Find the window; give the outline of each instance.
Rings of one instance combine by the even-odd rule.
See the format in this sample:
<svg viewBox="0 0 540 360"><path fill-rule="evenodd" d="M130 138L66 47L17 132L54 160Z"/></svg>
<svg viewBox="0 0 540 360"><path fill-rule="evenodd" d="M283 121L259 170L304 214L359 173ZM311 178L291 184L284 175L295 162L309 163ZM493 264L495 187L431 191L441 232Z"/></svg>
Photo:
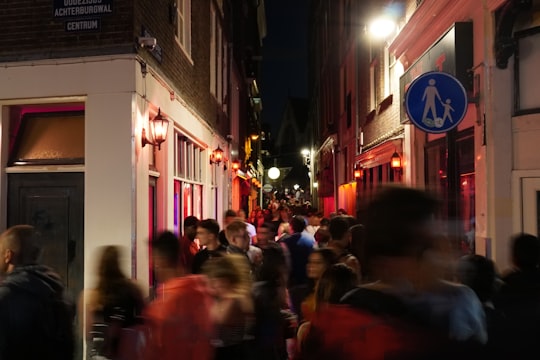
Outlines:
<svg viewBox="0 0 540 360"><path fill-rule="evenodd" d="M540 27L536 27L516 34L518 44L515 57L515 85L517 89L515 103L515 114L536 113L540 112L540 98L536 92L537 85L540 81L540 73L538 70L538 64L540 61Z"/></svg>
<svg viewBox="0 0 540 360"><path fill-rule="evenodd" d="M216 94L216 86L217 80L216 82L217 73L216 69L217 65L217 54L216 52L217 48L216 41L217 15L215 10L213 6L211 6L210 17L210 92L215 98Z"/></svg>
<svg viewBox="0 0 540 360"><path fill-rule="evenodd" d="M203 164L207 150L203 149L197 144L179 132L175 132L175 158L174 181L174 227L175 231L182 231L181 227L183 223L183 219L188 216L193 215L201 219L203 212L203 186L202 182L203 178Z"/></svg>
<svg viewBox="0 0 540 360"><path fill-rule="evenodd" d="M177 25L175 35L178 42L188 55L191 55L191 0L176 0L176 7Z"/></svg>
<svg viewBox="0 0 540 360"><path fill-rule="evenodd" d="M378 96L377 95L377 85L376 76L378 68L377 63L377 61L374 61L371 66L370 69L370 100L369 104L370 106L370 110L372 110L376 109Z"/></svg>
<svg viewBox="0 0 540 360"><path fill-rule="evenodd" d="M9 165L58 164L84 164L84 136L84 111L74 111L72 112L27 113L11 127L11 135L15 141L10 151Z"/></svg>
<svg viewBox="0 0 540 360"><path fill-rule="evenodd" d="M191 181L202 182L202 163L205 150L189 139L185 136L179 133L176 133L175 154L175 167L174 176L184 178Z"/></svg>
<svg viewBox="0 0 540 360"><path fill-rule="evenodd" d="M455 164L459 177L453 180L459 181L456 185L455 193L450 193L448 170L448 158L446 142L446 138L437 139L426 144L425 151L425 157L426 161L425 168L425 176L426 186L439 194L443 200L442 207L441 220L448 220L449 214L455 212L460 221L456 224L461 227L458 232L465 234L471 231L475 216L475 180L474 157L474 129L470 128L459 132L456 136L456 151Z"/></svg>

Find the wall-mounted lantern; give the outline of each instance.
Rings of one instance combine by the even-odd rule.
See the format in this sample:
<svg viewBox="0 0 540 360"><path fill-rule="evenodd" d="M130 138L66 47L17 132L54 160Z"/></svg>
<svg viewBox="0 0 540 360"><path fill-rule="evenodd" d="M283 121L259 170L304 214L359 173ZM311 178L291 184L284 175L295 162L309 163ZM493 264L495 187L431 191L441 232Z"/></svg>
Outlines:
<svg viewBox="0 0 540 360"><path fill-rule="evenodd" d="M391 168L395 170L400 170L402 166L401 162L401 158L397 152L398 151L394 152L391 158L390 163Z"/></svg>
<svg viewBox="0 0 540 360"><path fill-rule="evenodd" d="M253 141L255 141L259 139L260 135L258 132L254 131L253 130L250 134L250 139Z"/></svg>
<svg viewBox="0 0 540 360"><path fill-rule="evenodd" d="M217 164L219 167L219 165L223 160L224 151L219 146L214 150L212 152L210 158L210 164Z"/></svg>
<svg viewBox="0 0 540 360"><path fill-rule="evenodd" d="M232 170L236 172L237 171L240 169L240 161L238 160L233 160L231 166Z"/></svg>
<svg viewBox="0 0 540 360"><path fill-rule="evenodd" d="M161 115L159 108L158 113L154 118L149 121L149 133L150 137L147 139L146 133L146 129L142 127L141 139L143 148L147 144L153 145L158 147L158 150L160 150L160 146L166 139L169 122L167 118Z"/></svg>
<svg viewBox="0 0 540 360"><path fill-rule="evenodd" d="M358 180L362 179L363 175L363 167L359 164L355 164L354 171L354 178Z"/></svg>

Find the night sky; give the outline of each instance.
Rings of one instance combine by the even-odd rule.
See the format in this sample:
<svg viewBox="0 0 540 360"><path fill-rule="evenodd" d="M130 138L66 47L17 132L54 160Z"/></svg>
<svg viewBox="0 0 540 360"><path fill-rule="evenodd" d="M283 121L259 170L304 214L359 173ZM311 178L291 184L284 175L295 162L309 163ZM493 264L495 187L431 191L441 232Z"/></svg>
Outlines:
<svg viewBox="0 0 540 360"><path fill-rule="evenodd" d="M308 0L265 0L267 28L267 34L263 42L263 54L261 88L263 109L262 116L262 122L272 124L273 137L276 138L287 97L307 97L307 36Z"/></svg>

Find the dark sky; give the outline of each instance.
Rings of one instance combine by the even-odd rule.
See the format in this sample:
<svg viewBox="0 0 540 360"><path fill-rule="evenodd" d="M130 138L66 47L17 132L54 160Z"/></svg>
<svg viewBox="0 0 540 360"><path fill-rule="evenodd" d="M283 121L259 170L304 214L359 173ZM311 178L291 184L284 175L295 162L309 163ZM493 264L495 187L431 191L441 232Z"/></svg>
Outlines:
<svg viewBox="0 0 540 360"><path fill-rule="evenodd" d="M265 4L267 27L267 34L263 42L262 79L261 87L263 110L263 122L272 124L273 136L277 136L277 132L287 97L307 97L307 34L308 0L266 0Z"/></svg>

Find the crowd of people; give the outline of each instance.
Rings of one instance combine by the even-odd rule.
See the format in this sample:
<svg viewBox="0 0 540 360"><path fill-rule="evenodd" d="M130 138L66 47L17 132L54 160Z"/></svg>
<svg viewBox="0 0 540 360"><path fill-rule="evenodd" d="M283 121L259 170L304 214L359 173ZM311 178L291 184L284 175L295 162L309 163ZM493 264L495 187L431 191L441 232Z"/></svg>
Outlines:
<svg viewBox="0 0 540 360"><path fill-rule="evenodd" d="M182 236L166 230L151 241L151 262L157 286L146 299L138 284L122 273L120 265L121 248L109 245L100 250L97 287L83 291L78 306L66 300L61 280L52 270L38 263L39 239L33 227L24 224L13 227L0 234L0 274L4 277L0 287L0 359L72 359L75 335L74 320L80 318L89 359L255 359L260 360L315 359L444 359L470 358L525 359L537 353L536 344L540 331L540 239L532 234L517 234L509 241L513 267L500 273L492 260L477 254L455 255L434 218L440 205L437 199L425 191L406 187L390 187L380 191L372 200L362 220L341 211L326 218L314 209L291 209L281 203L271 203L268 209L255 211L249 218L243 211L226 210L222 229L216 219L185 218Z"/></svg>

